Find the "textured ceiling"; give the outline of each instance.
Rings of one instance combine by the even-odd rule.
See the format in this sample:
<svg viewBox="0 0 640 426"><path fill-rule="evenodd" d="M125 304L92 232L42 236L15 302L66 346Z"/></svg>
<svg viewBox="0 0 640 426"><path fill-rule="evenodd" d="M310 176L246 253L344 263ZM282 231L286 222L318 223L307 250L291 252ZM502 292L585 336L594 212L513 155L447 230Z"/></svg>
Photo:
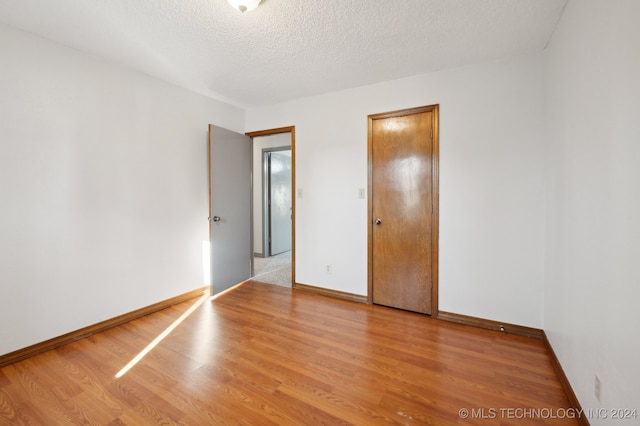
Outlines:
<svg viewBox="0 0 640 426"><path fill-rule="evenodd" d="M257 106L459 66L542 49L550 38L567 0L265 0L256 11L242 14L231 7L226 0L0 0L0 22L19 28L96 55L194 91L244 107Z"/></svg>

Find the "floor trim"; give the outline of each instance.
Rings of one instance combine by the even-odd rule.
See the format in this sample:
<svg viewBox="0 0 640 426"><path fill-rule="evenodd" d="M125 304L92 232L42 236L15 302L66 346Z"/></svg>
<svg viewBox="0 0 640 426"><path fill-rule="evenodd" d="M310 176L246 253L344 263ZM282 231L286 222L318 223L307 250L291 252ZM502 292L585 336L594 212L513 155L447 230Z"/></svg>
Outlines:
<svg viewBox="0 0 640 426"><path fill-rule="evenodd" d="M562 387L571 407L581 415L575 415L580 426L590 426L588 419L584 414L580 403L562 367L544 330L517 325L447 312L440 311L437 318L441 320L477 327L533 338L542 339L552 364L553 368L557 375Z"/></svg>
<svg viewBox="0 0 640 426"><path fill-rule="evenodd" d="M80 329L12 352L0 356L0 368L50 350L76 341L147 315L167 308L176 304L201 296L210 290L207 286L166 300L165 300L131 312L97 323Z"/></svg>
<svg viewBox="0 0 640 426"><path fill-rule="evenodd" d="M543 330L542 335L542 339L551 360L552 365L572 408L576 410L579 413L583 413L579 416L576 416L578 423L582 426L590 426L588 419L584 414L580 403L561 365L545 332Z"/></svg>
<svg viewBox="0 0 640 426"><path fill-rule="evenodd" d="M298 283L294 283L293 288L295 289L335 298L357 302L362 303L367 303L367 295L360 295L334 290L319 287L303 284Z"/></svg>
<svg viewBox="0 0 640 426"><path fill-rule="evenodd" d="M496 321L443 311L440 311L436 318L447 321L497 331L533 338L542 339L544 334L543 330L534 328Z"/></svg>

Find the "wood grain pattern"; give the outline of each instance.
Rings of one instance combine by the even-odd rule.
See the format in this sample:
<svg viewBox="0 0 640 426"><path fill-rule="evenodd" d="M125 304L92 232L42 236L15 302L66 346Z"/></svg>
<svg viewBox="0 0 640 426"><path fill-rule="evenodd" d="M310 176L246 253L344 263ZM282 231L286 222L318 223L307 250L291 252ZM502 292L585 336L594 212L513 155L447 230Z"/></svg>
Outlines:
<svg viewBox="0 0 640 426"><path fill-rule="evenodd" d="M66 425L71 424L185 424L313 425L368 424L505 425L524 422L506 418L460 418L461 408L470 410L510 408L566 408L570 406L542 341L441 321L422 315L379 306L341 300L311 293L250 281L212 300L206 301L141 361L120 379L114 377L117 371L192 305L189 301L0 369L0 424ZM535 424L576 425L576 419L536 419Z"/></svg>
<svg viewBox="0 0 640 426"><path fill-rule="evenodd" d="M434 136L437 105L421 108L374 115L369 116L370 208L370 278L373 303L429 314L433 312L432 296L437 259L437 223L436 208L437 188L434 184L435 169L437 165L437 151Z"/></svg>

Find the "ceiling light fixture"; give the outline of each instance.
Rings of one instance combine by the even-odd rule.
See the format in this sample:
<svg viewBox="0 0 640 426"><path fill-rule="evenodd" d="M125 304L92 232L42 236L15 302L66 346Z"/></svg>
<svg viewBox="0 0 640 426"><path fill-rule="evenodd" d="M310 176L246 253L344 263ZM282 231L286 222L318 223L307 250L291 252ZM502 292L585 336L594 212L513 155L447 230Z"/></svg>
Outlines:
<svg viewBox="0 0 640 426"><path fill-rule="evenodd" d="M262 0L228 0L229 3L236 9L243 13L246 12L251 11L258 7Z"/></svg>

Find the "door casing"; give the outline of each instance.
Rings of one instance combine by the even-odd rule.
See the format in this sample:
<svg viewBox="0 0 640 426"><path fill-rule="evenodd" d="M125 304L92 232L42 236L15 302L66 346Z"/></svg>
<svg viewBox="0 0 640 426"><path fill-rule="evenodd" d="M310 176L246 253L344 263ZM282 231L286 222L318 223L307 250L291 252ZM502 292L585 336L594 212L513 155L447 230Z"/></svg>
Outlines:
<svg viewBox="0 0 640 426"><path fill-rule="evenodd" d="M296 167L295 162L295 126L290 126L286 127L283 127L245 133L245 135L252 138L261 136L265 136L282 133L290 133L291 135L291 176L292 203L291 224L292 228L291 233L292 242L291 243L292 273L292 288L296 288L295 269L295 258L296 260L295 251L295 213L296 209L295 186ZM258 190L255 187L254 190Z"/></svg>
<svg viewBox="0 0 640 426"><path fill-rule="evenodd" d="M368 283L367 300L368 304L373 304L373 234L374 220L373 213L373 124L374 120L418 114L428 112L432 113L433 144L432 159L432 199L433 213L431 217L432 236L431 241L431 280L432 284L431 291L431 316L438 317L438 269L439 211L439 104L369 115L368 120L368 233Z"/></svg>

